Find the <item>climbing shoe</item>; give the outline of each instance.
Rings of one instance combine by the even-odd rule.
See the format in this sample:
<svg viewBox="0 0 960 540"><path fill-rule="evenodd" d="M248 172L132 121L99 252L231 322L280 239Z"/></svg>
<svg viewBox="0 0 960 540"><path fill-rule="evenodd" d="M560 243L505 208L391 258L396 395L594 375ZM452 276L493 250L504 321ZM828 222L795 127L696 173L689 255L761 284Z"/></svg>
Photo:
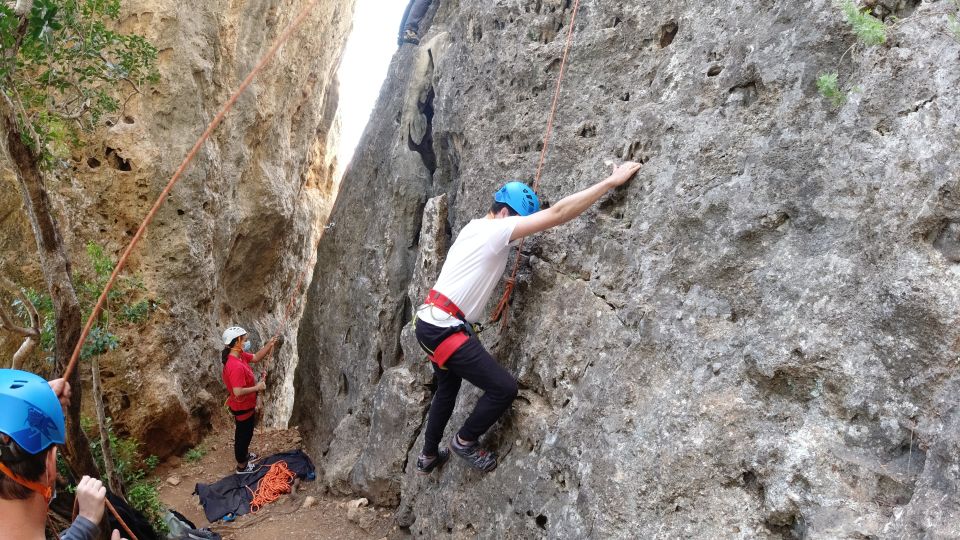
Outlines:
<svg viewBox="0 0 960 540"><path fill-rule="evenodd" d="M418 456L417 465L417 471L419 475L428 475L434 470L440 467L449 459L450 451L446 448L439 449L438 456L428 457L422 455Z"/></svg>
<svg viewBox="0 0 960 540"><path fill-rule="evenodd" d="M235 470L235 474L249 474L253 472L257 469L257 465L251 461L248 462L244 468L237 467Z"/></svg>
<svg viewBox="0 0 960 540"><path fill-rule="evenodd" d="M417 45L420 41L418 36L416 32L411 29L406 29L403 34L402 39L403 42Z"/></svg>
<svg viewBox="0 0 960 540"><path fill-rule="evenodd" d="M257 461L259 458L258 454L251 452L249 452L247 457L248 463Z"/></svg>
<svg viewBox="0 0 960 540"><path fill-rule="evenodd" d="M455 434L450 445L451 450L474 467L484 472L489 472L495 469L498 465L496 453L482 449L477 442L467 445L460 445Z"/></svg>

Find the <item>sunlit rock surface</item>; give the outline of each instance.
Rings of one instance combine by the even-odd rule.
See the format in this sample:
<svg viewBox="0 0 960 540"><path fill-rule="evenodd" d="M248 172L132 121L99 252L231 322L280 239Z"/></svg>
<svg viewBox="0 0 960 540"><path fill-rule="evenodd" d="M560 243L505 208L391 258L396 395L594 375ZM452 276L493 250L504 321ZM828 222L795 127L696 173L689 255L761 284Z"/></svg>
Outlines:
<svg viewBox="0 0 960 540"><path fill-rule="evenodd" d="M201 151L156 218L130 262L129 269L144 278L145 296L161 303L144 328L121 332L121 346L102 360L107 407L119 432L142 440L145 453L163 456L195 445L203 434L211 411L222 406L226 393L220 380L219 337L224 327L238 323L255 333L258 343L275 332L303 270L312 268L312 252L335 194L334 153L338 135L336 70L352 16L352 0L320 0L304 24L254 82ZM71 157L69 169L47 183L78 273L89 265L83 250L86 242L97 242L116 258L177 166L218 110L301 8L305 0L274 0L181 2L170 0L124 0L120 29L144 34L159 50L160 81L131 94L118 114L108 115L82 151ZM36 247L20 208L19 189L2 162L3 187L0 210L4 259L17 262L12 272L25 285L43 286L33 259ZM296 326L303 303L295 303L284 335L286 342L270 365L264 421L283 425L292 409L292 378L296 357Z"/></svg>

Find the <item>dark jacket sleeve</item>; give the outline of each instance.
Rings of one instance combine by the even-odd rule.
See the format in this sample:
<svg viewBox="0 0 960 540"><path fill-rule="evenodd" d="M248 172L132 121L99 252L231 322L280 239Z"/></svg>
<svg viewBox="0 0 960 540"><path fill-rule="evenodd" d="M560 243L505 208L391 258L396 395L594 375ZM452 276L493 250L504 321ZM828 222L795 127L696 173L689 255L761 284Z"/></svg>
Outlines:
<svg viewBox="0 0 960 540"><path fill-rule="evenodd" d="M60 534L60 540L95 540L99 532L98 526L82 516L78 516L69 528Z"/></svg>

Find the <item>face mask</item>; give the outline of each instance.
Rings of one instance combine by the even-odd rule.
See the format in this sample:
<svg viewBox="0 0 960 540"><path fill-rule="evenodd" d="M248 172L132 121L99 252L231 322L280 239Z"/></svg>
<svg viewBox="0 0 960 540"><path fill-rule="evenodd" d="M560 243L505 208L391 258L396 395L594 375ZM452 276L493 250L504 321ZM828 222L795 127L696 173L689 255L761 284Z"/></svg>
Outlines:
<svg viewBox="0 0 960 540"><path fill-rule="evenodd" d="M243 347L243 351L245 352L249 352L251 348L251 342L249 341L245 341Z"/></svg>

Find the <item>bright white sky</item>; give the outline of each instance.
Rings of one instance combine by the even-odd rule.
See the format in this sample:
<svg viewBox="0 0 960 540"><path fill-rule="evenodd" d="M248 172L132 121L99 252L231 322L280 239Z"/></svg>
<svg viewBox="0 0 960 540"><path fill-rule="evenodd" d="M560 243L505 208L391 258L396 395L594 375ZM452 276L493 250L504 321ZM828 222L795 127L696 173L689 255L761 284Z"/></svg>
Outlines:
<svg viewBox="0 0 960 540"><path fill-rule="evenodd" d="M402 16L409 0L356 0L354 15L353 30L348 40L339 72L340 88L339 103L342 122L342 132L338 155L339 166L343 169L348 163L368 121L372 109L375 103L392 56L397 51L397 36Z"/></svg>

